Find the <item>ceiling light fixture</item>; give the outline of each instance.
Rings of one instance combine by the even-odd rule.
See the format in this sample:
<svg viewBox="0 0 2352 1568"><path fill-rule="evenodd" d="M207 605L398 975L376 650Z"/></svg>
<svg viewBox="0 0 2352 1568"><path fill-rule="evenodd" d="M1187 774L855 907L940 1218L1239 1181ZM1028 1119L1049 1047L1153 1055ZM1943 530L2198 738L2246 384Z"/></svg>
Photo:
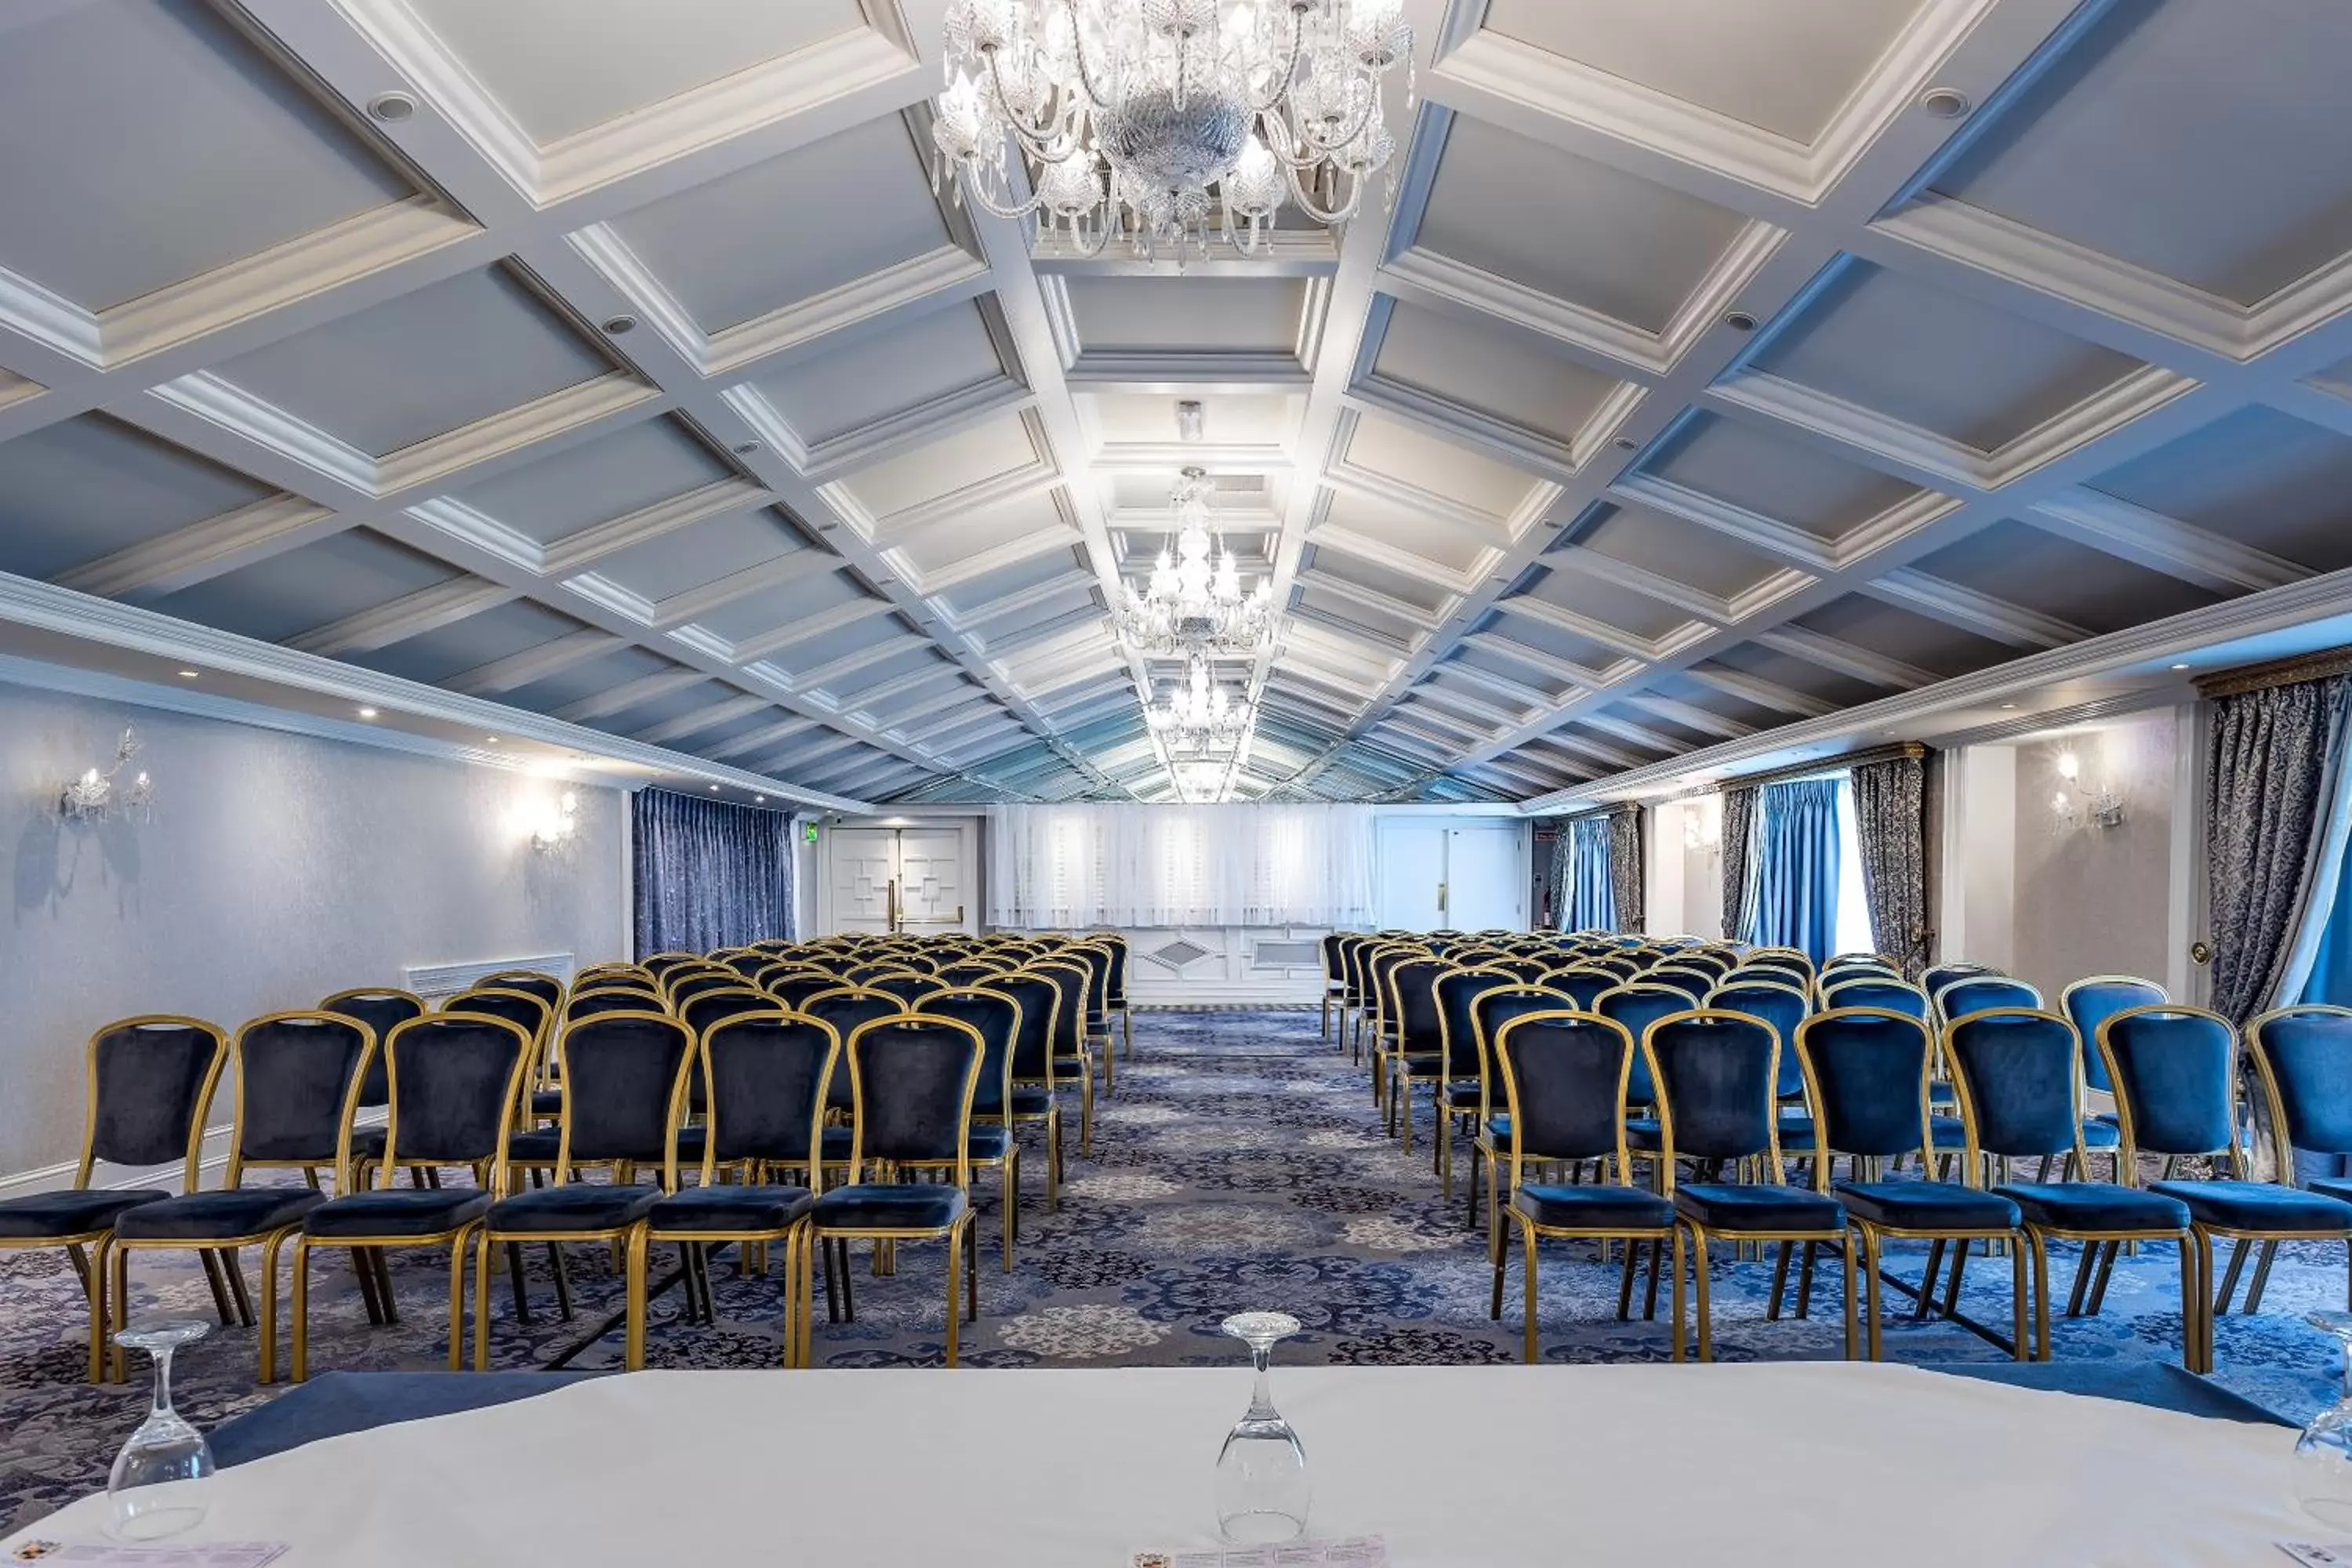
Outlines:
<svg viewBox="0 0 2352 1568"><path fill-rule="evenodd" d="M2169 667L2172 671L2185 671L2191 667L2186 663L2174 663Z"/></svg>
<svg viewBox="0 0 2352 1568"><path fill-rule="evenodd" d="M1213 681L1207 658L1196 653L1190 658L1185 683L1171 688L1166 696L1147 705L1146 715L1150 728L1170 755L1195 757L1237 751L1249 731L1255 714L1251 703Z"/></svg>
<svg viewBox="0 0 2352 1568"><path fill-rule="evenodd" d="M1209 500L1215 488L1202 468L1188 466L1171 489L1171 502L1178 524L1173 555L1163 548L1143 589L1129 584L1116 615L1118 634L1138 653L1166 655L1195 650L1253 651L1268 635L1273 620L1271 579L1263 579L1244 594L1234 552L1211 530Z"/></svg>
<svg viewBox="0 0 2352 1568"><path fill-rule="evenodd" d="M1408 62L1407 110L1412 107L1412 30L1402 22L1403 0L1237 0L1221 18L1216 0L954 0L946 14L945 89L934 102L935 178L952 168L958 188L1000 218L1036 217L1041 235L1064 223L1080 252L1097 255L1120 233L1137 253L1208 247L1215 231L1242 254L1264 253L1286 196L1316 224L1340 226L1359 212L1368 182L1394 156L1396 139L1384 126L1381 84L1399 61Z"/></svg>
<svg viewBox="0 0 2352 1568"><path fill-rule="evenodd" d="M378 717L378 710L373 707L362 707L357 710L357 716L362 720L373 721Z"/></svg>
<svg viewBox="0 0 2352 1568"><path fill-rule="evenodd" d="M747 456L758 452L761 448L761 443L755 440L740 442L732 447L732 450L737 456Z"/></svg>
<svg viewBox="0 0 2352 1568"><path fill-rule="evenodd" d="M370 99L366 107L371 116L382 122L397 123L411 119L416 110L416 101L407 93L399 91L386 91Z"/></svg>
<svg viewBox="0 0 2352 1568"><path fill-rule="evenodd" d="M1723 324L1737 331L1744 333L1754 331L1758 324L1756 318L1750 313L1741 310L1734 310L1726 313L1722 318Z"/></svg>
<svg viewBox="0 0 2352 1568"><path fill-rule="evenodd" d="M626 313L618 313L605 319L601 324L602 331L608 335L616 336L625 334L634 330L638 323L635 316Z"/></svg>
<svg viewBox="0 0 2352 1568"><path fill-rule="evenodd" d="M182 668L176 672L179 678L184 679L195 679L200 678L200 672L192 668Z"/></svg>
<svg viewBox="0 0 2352 1568"><path fill-rule="evenodd" d="M1186 443L1198 444L1205 439L1205 405L1199 399L1181 399L1175 403L1175 418L1180 440Z"/></svg>
<svg viewBox="0 0 2352 1568"><path fill-rule="evenodd" d="M1952 120L1967 115L1972 106L1971 99L1965 93L1951 87L1936 87L1923 92L1917 101L1920 108L1935 118Z"/></svg>

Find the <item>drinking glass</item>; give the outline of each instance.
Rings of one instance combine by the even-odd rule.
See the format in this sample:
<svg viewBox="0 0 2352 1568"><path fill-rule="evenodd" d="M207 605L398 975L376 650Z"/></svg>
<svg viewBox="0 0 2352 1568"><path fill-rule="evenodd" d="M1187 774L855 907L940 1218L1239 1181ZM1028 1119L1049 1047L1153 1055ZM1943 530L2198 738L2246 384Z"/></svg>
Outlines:
<svg viewBox="0 0 2352 1568"><path fill-rule="evenodd" d="M1216 1467L1215 1495L1220 1530L1225 1539L1237 1544L1270 1544L1294 1540L1305 1532L1311 1487L1298 1436L1272 1404L1269 1369L1273 1346L1302 1330L1297 1319L1283 1313L1251 1312L1225 1318L1221 1330L1249 1345L1255 1372L1250 1408L1226 1436Z"/></svg>
<svg viewBox="0 0 2352 1568"><path fill-rule="evenodd" d="M154 1372L151 1412L128 1439L113 1462L108 1483L109 1510L108 1533L123 1540L152 1540L176 1534L194 1527L205 1518L208 1505L209 1479L216 1466L204 1436L174 1409L172 1400L171 1367L175 1350L204 1337L209 1326L200 1320L172 1320L134 1325L116 1333L116 1342L149 1352Z"/></svg>

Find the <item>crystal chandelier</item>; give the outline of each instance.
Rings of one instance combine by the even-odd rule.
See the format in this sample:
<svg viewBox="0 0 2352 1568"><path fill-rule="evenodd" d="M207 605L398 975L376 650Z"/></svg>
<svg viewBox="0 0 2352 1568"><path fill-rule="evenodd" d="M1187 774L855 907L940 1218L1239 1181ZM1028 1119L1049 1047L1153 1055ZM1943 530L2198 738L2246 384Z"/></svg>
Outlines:
<svg viewBox="0 0 2352 1568"><path fill-rule="evenodd" d="M1167 655L1191 650L1241 652L1252 650L1266 637L1272 622L1272 583L1265 578L1244 595L1234 556L1210 531L1208 501L1214 487L1202 468L1186 468L1171 491L1178 525L1174 556L1162 550L1143 589L1129 584L1116 616L1119 635L1139 653Z"/></svg>
<svg viewBox="0 0 2352 1568"><path fill-rule="evenodd" d="M1286 197L1316 223L1338 226L1359 211L1367 184L1391 159L1397 142L1383 122L1381 84L1400 59L1407 61L1410 105L1412 31L1402 21L1403 0L1239 0L1220 18L1216 0L953 0L946 19L945 92L936 100L933 136L942 168L961 172L978 203L1001 218L1036 216L1041 237L1062 223L1081 253L1095 256L1124 227L1135 250L1206 248L1215 229L1241 254L1261 253ZM1023 200L1013 177L1016 162L1033 193Z"/></svg>
<svg viewBox="0 0 2352 1568"><path fill-rule="evenodd" d="M1235 699L1227 689L1213 682L1207 659L1196 653L1189 662L1186 682L1146 707L1149 726L1168 754L1188 756L1234 752L1248 734L1253 717L1252 705L1244 699Z"/></svg>
<svg viewBox="0 0 2352 1568"><path fill-rule="evenodd" d="M134 727L126 727L118 741L113 765L102 771L93 766L63 786L58 801L61 816L74 823L101 823L135 816L144 820L152 812L155 791L149 773L141 770L126 784L117 782L117 777L142 749Z"/></svg>

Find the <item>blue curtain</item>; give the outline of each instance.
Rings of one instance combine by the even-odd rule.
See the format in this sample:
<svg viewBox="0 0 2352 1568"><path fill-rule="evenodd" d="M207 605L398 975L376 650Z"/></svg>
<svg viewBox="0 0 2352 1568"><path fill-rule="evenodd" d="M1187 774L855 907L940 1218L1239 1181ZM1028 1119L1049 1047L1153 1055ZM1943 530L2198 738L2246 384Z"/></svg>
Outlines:
<svg viewBox="0 0 2352 1568"><path fill-rule="evenodd" d="M787 813L713 801L648 787L631 798L635 943L639 957L667 951L702 952L793 935L793 819Z"/></svg>
<svg viewBox="0 0 2352 1568"><path fill-rule="evenodd" d="M1808 953L1817 964L1832 954L1834 940L1841 846L1836 806L1839 780L1814 779L1766 785L1760 793L1755 890L1748 917L1748 939L1763 945L1797 947Z"/></svg>
<svg viewBox="0 0 2352 1568"><path fill-rule="evenodd" d="M1612 821L1606 814L1594 814L1570 822L1559 853L1568 857L1564 903L1559 923L1560 930L1617 930L1617 911L1612 870Z"/></svg>
<svg viewBox="0 0 2352 1568"><path fill-rule="evenodd" d="M2300 1002L2352 1005L2352 855L2348 855L2338 873L2335 900L2326 912L2326 923Z"/></svg>

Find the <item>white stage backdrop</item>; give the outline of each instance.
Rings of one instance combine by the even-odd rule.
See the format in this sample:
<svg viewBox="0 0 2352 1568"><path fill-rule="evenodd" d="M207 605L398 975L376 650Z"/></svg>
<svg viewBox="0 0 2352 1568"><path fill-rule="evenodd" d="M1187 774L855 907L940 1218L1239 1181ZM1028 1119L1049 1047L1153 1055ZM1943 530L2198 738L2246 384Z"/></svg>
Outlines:
<svg viewBox="0 0 2352 1568"><path fill-rule="evenodd" d="M1368 805L1235 804L1199 805L1094 804L992 806L989 813L989 921L993 925L1033 928L1328 927L1368 926L1373 920L1374 817Z"/></svg>

